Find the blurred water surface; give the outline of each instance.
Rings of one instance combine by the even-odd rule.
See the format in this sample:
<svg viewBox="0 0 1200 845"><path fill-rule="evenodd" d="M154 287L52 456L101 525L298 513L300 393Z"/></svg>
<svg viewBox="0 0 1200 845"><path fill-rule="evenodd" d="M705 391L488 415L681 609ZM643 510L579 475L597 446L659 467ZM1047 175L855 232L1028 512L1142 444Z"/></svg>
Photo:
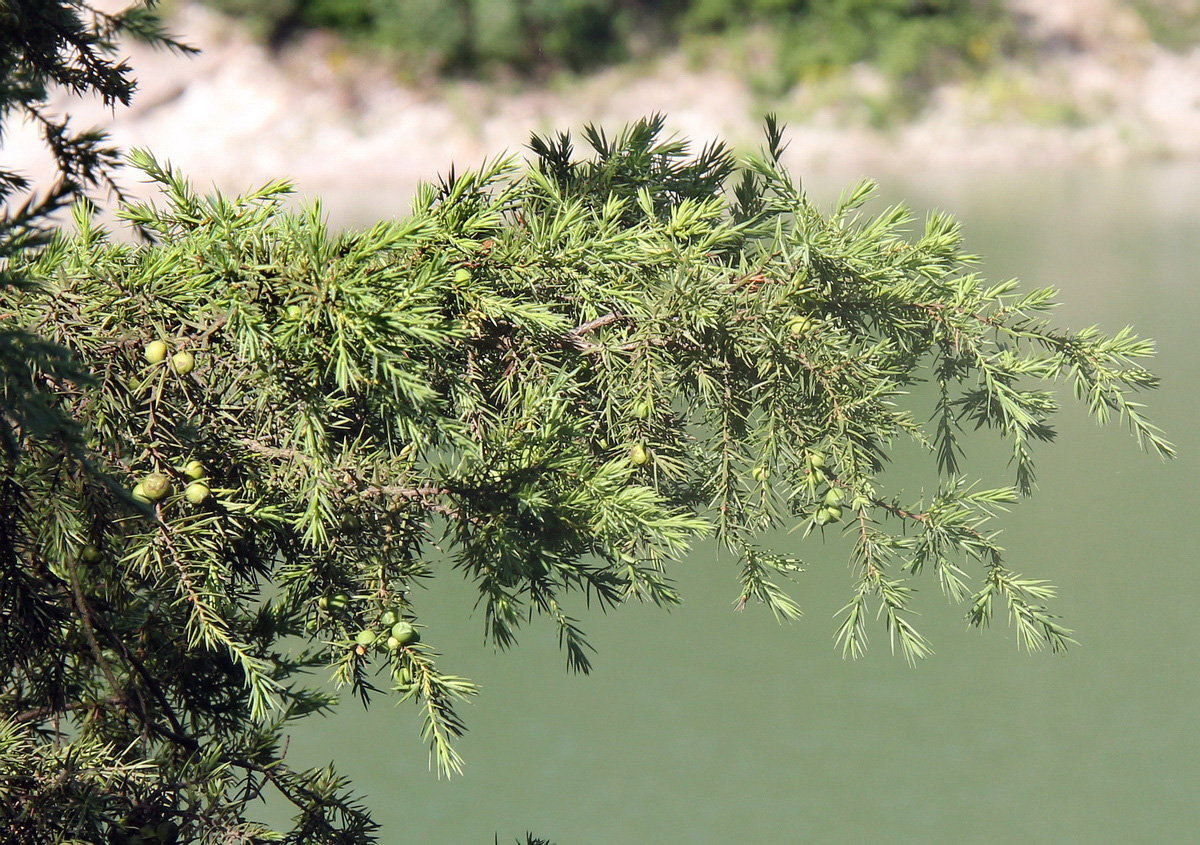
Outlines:
<svg viewBox="0 0 1200 845"><path fill-rule="evenodd" d="M447 783L428 772L416 708L380 699L370 712L347 700L336 718L312 721L292 734L289 757L299 765L335 762L362 789L382 826L381 842L509 843L529 829L562 845L613 843L927 842L1193 842L1200 825L1200 732L1197 728L1200 580L1193 521L1200 510L1197 451L1200 279L1200 165L1154 164L1123 169L952 174L935 172L880 178L882 199L955 212L989 280L1019 276L1028 287L1052 284L1062 289L1061 325L1115 330L1128 323L1158 340L1164 387L1148 397L1152 416L1180 446L1180 459L1168 464L1141 453L1122 429L1097 427L1075 406L1059 415L1060 442L1040 449L1039 492L1003 520L1010 564L1025 575L1050 579L1061 588L1058 608L1082 644L1064 655L1019 653L1003 620L984 633L965 630L962 608L948 606L928 579L917 607L937 653L914 668L891 654L881 625L873 629L873 649L859 662L844 661L833 645L834 615L850 595L845 543L790 540L810 567L796 588L807 615L796 624L778 626L765 610L732 611L737 588L732 563L702 548L674 573L687 601L671 613L639 605L584 617L599 654L591 677L569 676L549 625L532 625L516 651L496 654L482 644L482 623L469 588L448 568L417 601L446 669L481 682L483 694L464 711L471 731L462 743L467 773ZM912 492L933 483L932 462L904 451L889 478ZM993 485L1012 481L984 437L976 449ZM846 183L808 179L811 193L827 204Z"/></svg>

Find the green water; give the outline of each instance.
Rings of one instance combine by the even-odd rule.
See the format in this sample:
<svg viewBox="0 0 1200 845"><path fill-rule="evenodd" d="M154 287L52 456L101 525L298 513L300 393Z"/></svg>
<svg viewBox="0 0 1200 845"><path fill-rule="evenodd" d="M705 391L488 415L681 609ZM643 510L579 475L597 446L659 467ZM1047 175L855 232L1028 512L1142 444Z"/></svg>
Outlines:
<svg viewBox="0 0 1200 845"><path fill-rule="evenodd" d="M1129 323L1158 340L1164 388L1148 397L1153 416L1179 445L1181 457L1169 465L1146 455L1117 427L1099 429L1074 407L1059 416L1060 443L1041 450L1039 493L1008 516L1003 540L1015 569L1059 585L1058 607L1082 643L1065 655L1019 653L1003 621L987 632L966 631L961 608L949 607L929 581L918 609L937 654L914 668L890 654L880 626L866 658L844 662L833 646L834 614L848 597L851 580L840 543L804 542L795 549L811 564L796 591L807 611L803 621L780 627L764 612L733 613L733 566L702 550L675 572L687 603L671 612L636 606L585 618L599 654L591 677L569 676L549 627L534 625L515 652L496 654L484 646L470 591L448 570L419 601L432 641L446 654L442 666L481 682L484 694L467 708L466 775L446 783L429 773L416 708L380 700L370 713L349 701L336 718L315 721L293 734L289 757L298 764L336 763L366 793L387 842L509 843L529 829L562 845L601 843L968 842L1187 842L1200 838L1200 730L1197 726L1200 574L1193 530L1200 504L1196 457L1200 298L1200 166L1160 165L1121 170L956 175L932 173L882 181L884 196L956 212L987 276L1063 288L1058 322L1076 328L1095 323L1111 331ZM891 477L912 490L930 482L929 466L904 460ZM813 195L831 196L839 185L815 179Z"/></svg>

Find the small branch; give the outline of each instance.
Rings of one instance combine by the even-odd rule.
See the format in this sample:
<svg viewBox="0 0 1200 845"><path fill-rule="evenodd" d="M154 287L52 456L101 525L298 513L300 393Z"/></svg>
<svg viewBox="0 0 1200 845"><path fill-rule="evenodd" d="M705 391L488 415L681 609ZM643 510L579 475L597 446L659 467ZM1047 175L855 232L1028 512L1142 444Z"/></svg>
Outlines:
<svg viewBox="0 0 1200 845"><path fill-rule="evenodd" d="M424 486L416 488L410 488L395 486L372 486L360 489L359 494L364 498L370 498L381 497L418 502L425 506L427 510L445 515L453 519L458 519L461 515L456 509L429 500L436 496L448 495L450 491L446 489L432 486Z"/></svg>
<svg viewBox="0 0 1200 845"><path fill-rule="evenodd" d="M874 500L873 504L902 519L906 519L924 523L928 521L928 514L922 513L911 513L897 506L893 506L881 500Z"/></svg>
<svg viewBox="0 0 1200 845"><path fill-rule="evenodd" d="M185 346L190 345L198 347L206 347L211 336L225 326L230 316L226 313L217 318L205 331L185 342Z"/></svg>
<svg viewBox="0 0 1200 845"><path fill-rule="evenodd" d="M287 448L269 446L253 439L247 438L242 438L237 441L251 451L268 457L289 459L305 463L311 463L312 459L298 450Z"/></svg>
<svg viewBox="0 0 1200 845"><path fill-rule="evenodd" d="M10 717L11 721L22 723L36 721L58 713L95 708L101 706L112 706L119 705L125 702L124 697L118 694L101 700L93 701L81 701L64 704L60 706L48 706L27 710Z"/></svg>
<svg viewBox="0 0 1200 845"><path fill-rule="evenodd" d="M130 649L125 642L103 623L100 618L94 616L92 621L106 637L121 653L142 679L159 703L175 731L182 735L186 731L157 679L146 669L144 665Z"/></svg>
<svg viewBox="0 0 1200 845"><path fill-rule="evenodd" d="M859 543L862 550L867 573L873 580L878 579L881 569L876 565L874 554L871 549L865 509L860 508L857 512L857 517L859 536Z"/></svg>
<svg viewBox="0 0 1200 845"><path fill-rule="evenodd" d="M600 351L601 346L585 339L584 336L603 327L623 318L618 312L611 312L577 326L566 334L563 339L563 345L568 346L586 354L593 354Z"/></svg>
<svg viewBox="0 0 1200 845"><path fill-rule="evenodd" d="M831 371L824 370L813 364L803 352L797 352L796 357L806 369L816 377L829 397L831 404L830 419L844 420L845 416L840 406L837 393L830 382L828 377Z"/></svg>
<svg viewBox="0 0 1200 845"><path fill-rule="evenodd" d="M103 654L95 635L92 622L93 617L90 606L83 595L74 562L70 562L68 566L73 597L77 612L82 623L85 636L98 665L114 692L123 701L122 689Z"/></svg>
<svg viewBox="0 0 1200 845"><path fill-rule="evenodd" d="M429 497L449 494L449 490L428 485L415 488L408 488L396 486L373 486L360 489L360 494L366 498L381 496L414 500L423 499Z"/></svg>
<svg viewBox="0 0 1200 845"><path fill-rule="evenodd" d="M617 312L612 312L585 323L578 326L567 334L574 337L580 337L623 318L624 315Z"/></svg>
<svg viewBox="0 0 1200 845"><path fill-rule="evenodd" d="M431 501L433 497L450 494L450 490L429 485L418 487L386 486L361 487L357 492L364 498L383 498L402 499L414 502L419 502L432 512L443 514L453 519L459 518L460 514L456 509ZM251 451L268 457L281 458L311 464L312 459L298 450L287 448L272 447L253 439L243 438L239 442ZM347 486L353 490L353 476L346 476Z"/></svg>

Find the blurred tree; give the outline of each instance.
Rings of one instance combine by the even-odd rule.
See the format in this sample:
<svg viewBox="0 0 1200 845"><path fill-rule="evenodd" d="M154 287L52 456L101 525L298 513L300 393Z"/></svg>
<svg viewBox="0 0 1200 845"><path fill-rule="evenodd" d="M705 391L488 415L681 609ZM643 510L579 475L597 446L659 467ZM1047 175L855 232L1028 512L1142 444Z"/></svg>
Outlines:
<svg viewBox="0 0 1200 845"><path fill-rule="evenodd" d="M571 669L587 672L592 655L573 603L678 602L668 566L708 537L735 556L742 584L735 604L763 603L782 619L800 611L783 587L802 561L763 546L763 535L788 525L812 536L836 530L853 538L854 581L838 637L848 656L864 650L871 610L910 661L929 653L908 609L912 579L931 576L978 627L1006 611L1024 647L1064 647L1071 635L1045 606L1053 588L1010 571L988 525L993 514L1033 490L1032 443L1051 439L1055 397L1043 384L1064 377L1097 418L1120 417L1143 445L1165 456L1173 451L1129 396L1157 382L1139 363L1153 348L1130 333L1060 332L1043 319L1054 293L980 281L948 216L932 215L919 238L904 237L905 209L864 217L870 185L854 188L829 216L817 211L781 166L782 131L768 119L765 150L740 164L718 143L693 153L654 117L613 136L587 127L588 155L578 157L569 134L531 139L532 167L503 159L419 189L412 217L345 234L328 231L318 207L288 213L282 181L241 197L203 196L145 151L131 158L162 189L163 206L126 204L121 215L148 236L144 245L113 242L81 199L69 228L3 255L2 330L26 345L5 358L0 523L0 810L10 842L369 842L376 830L368 811L332 767L298 772L284 763L282 734L291 721L332 708L335 696L305 675L321 667L365 702L387 690L421 708L433 766L446 775L459 770L457 701L476 693L472 682L442 671L412 588L453 568L477 585L490 641L507 648L534 613L553 620ZM986 489L966 480L958 434L961 424L995 430L1012 449L1016 487ZM923 502L883 488L879 471L898 437L927 446L946 481ZM296 808L290 828L272 831L254 819L254 804L269 791ZM936 387L931 410L903 406L911 385L927 379ZM33 72L20 57L9 65L5 91ZM47 225L24 210L8 219L30 231Z"/></svg>

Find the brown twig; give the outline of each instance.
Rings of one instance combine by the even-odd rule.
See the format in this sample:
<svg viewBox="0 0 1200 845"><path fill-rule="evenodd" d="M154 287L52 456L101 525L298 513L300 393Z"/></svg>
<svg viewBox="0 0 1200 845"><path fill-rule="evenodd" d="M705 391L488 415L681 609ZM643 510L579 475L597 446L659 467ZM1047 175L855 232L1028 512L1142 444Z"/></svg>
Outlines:
<svg viewBox="0 0 1200 845"><path fill-rule="evenodd" d="M103 705L112 706L124 703L124 697L118 693L105 699L96 701L82 701L67 703L57 706L48 706L27 710L10 717L12 721L19 723L35 721L59 713L93 708Z"/></svg>
<svg viewBox="0 0 1200 845"><path fill-rule="evenodd" d="M610 312L576 327L567 333L564 339L566 344L581 352L590 353L599 351L600 347L596 344L584 339L584 336L624 317L617 312Z"/></svg>

